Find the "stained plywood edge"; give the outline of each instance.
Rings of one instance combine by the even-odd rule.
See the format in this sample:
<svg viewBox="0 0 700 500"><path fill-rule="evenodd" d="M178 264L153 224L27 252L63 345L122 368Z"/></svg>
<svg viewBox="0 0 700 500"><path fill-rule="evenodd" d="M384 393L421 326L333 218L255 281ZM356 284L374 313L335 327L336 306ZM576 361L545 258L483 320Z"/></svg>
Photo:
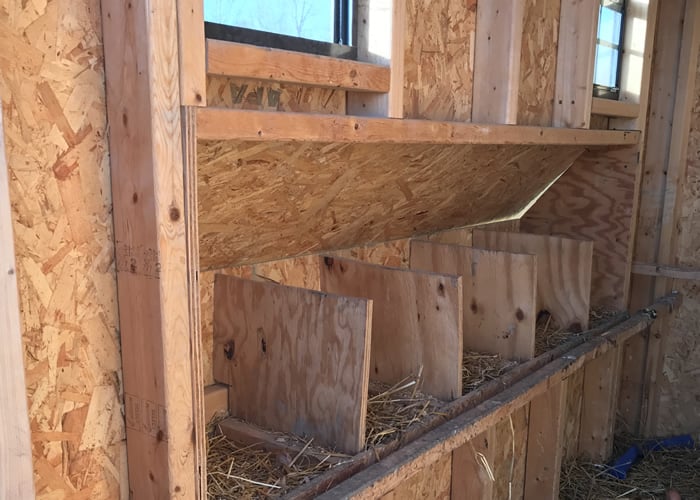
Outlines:
<svg viewBox="0 0 700 500"><path fill-rule="evenodd" d="M464 291L464 344L464 349L501 355L508 359L528 360L534 357L536 307L535 309L537 261L535 256L477 249L464 246L414 240L411 244L410 259L410 268L462 276Z"/></svg>
<svg viewBox="0 0 700 500"><path fill-rule="evenodd" d="M530 253L537 256L537 303L538 311L547 310L562 327L575 331L587 330L588 326L590 303L593 242L546 235L506 232L475 230L473 234L473 247L512 252Z"/></svg>
<svg viewBox="0 0 700 500"><path fill-rule="evenodd" d="M594 54L598 20L598 6L596 2L573 0L562 0L561 5L559 41L557 61L556 84L553 126L572 128L589 128L593 90Z"/></svg>
<svg viewBox="0 0 700 500"><path fill-rule="evenodd" d="M359 452L364 446L371 334L372 302L366 299L341 297L303 289L221 275L217 275L215 281L214 316L214 372L216 380L230 385L229 404L231 415L267 429L314 437L319 444L353 454Z"/></svg>
<svg viewBox="0 0 700 500"><path fill-rule="evenodd" d="M563 452L563 444L566 413L566 379L550 387L548 391L536 397L530 402L527 446L526 475L524 493L524 498L531 499L557 498L559 493L559 483Z"/></svg>
<svg viewBox="0 0 700 500"><path fill-rule="evenodd" d="M200 0L177 0L178 37L180 82L180 97L182 106L206 106L207 101L206 94L206 56L204 26L204 2Z"/></svg>
<svg viewBox="0 0 700 500"><path fill-rule="evenodd" d="M489 123L512 124L517 123L520 82L520 68L525 2L521 0L491 0L477 3L477 11L473 91L472 121L476 123Z"/></svg>
<svg viewBox="0 0 700 500"><path fill-rule="evenodd" d="M485 125L443 121L376 118L366 118L354 116L314 115L299 113L283 113L275 114L259 111L247 111L208 107L199 109L197 115L199 140L218 140L285 141L346 143L351 142L377 143L521 144L600 146L634 144L638 142L639 132L633 131L586 130L498 125Z"/></svg>
<svg viewBox="0 0 700 500"><path fill-rule="evenodd" d="M257 80L268 80L303 85L338 88L343 90L377 92L388 92L390 87L390 71L388 67L368 63L251 45L212 39L208 39L206 43L207 48L206 57L208 74L247 78Z"/></svg>
<svg viewBox="0 0 700 500"><path fill-rule="evenodd" d="M3 418L0 433L0 497L11 499L26 500L33 499L35 494L34 487L32 455L23 356L22 333L20 316L13 230L7 167L2 113L0 112L0 286L0 330L3 336L3 347L0 351L0 414Z"/></svg>
<svg viewBox="0 0 700 500"><path fill-rule="evenodd" d="M462 310L463 304L461 278L457 276L391 268L335 257L318 257L317 262L320 269L320 283L322 291L339 295L369 298L373 303L372 333L370 367L370 378L393 385L410 376L422 373L422 391L443 400L451 401L462 395Z"/></svg>

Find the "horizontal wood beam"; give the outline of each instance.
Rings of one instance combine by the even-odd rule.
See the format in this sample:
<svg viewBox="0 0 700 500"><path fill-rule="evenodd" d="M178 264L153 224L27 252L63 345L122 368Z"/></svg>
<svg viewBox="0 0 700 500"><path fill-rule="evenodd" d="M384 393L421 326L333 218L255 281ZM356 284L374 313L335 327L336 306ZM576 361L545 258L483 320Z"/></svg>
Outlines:
<svg viewBox="0 0 700 500"><path fill-rule="evenodd" d="M623 118L638 118L640 106L636 103L624 102L616 100L593 97L591 113L593 114Z"/></svg>
<svg viewBox="0 0 700 500"><path fill-rule="evenodd" d="M647 276L656 276L676 279L693 280L700 280L700 269L694 268L663 266L651 264L638 263L634 263L631 271L635 274Z"/></svg>
<svg viewBox="0 0 700 500"><path fill-rule="evenodd" d="M292 83L302 85L337 88L345 90L384 93L390 90L390 71L388 67L367 63L284 50L261 47L239 43L207 39L207 73L219 75Z"/></svg>
<svg viewBox="0 0 700 500"><path fill-rule="evenodd" d="M485 144L562 145L603 146L638 144L639 133L635 131L586 130L500 125L481 125L465 123L422 120L397 120L381 118L366 118L347 116L294 113L275 113L255 111L245 111L211 107L197 109L198 140L234 140L321 142L346 143L350 142L383 143Z"/></svg>

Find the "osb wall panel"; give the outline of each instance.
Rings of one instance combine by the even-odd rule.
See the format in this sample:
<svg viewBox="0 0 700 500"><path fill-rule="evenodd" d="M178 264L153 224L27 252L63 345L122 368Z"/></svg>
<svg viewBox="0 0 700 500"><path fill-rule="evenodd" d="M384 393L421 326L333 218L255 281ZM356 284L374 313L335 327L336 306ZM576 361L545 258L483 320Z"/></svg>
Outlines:
<svg viewBox="0 0 700 500"><path fill-rule="evenodd" d="M116 292L113 258L109 165L107 152L100 11L98 0L48 0L40 1L0 0L0 89L5 125L24 339L27 392L32 435L36 490L39 499L87 498L94 499L127 498L126 459L121 401L121 373L117 327Z"/></svg>
<svg viewBox="0 0 700 500"><path fill-rule="evenodd" d="M210 75L207 79L207 105L249 110L266 111L311 112L331 114L346 114L346 92L336 89L304 87L283 83L254 81Z"/></svg>
<svg viewBox="0 0 700 500"><path fill-rule="evenodd" d="M552 126L555 85L558 38L561 0L526 0L521 55L521 63L520 84L518 101L518 123L525 125Z"/></svg>
<svg viewBox="0 0 700 500"><path fill-rule="evenodd" d="M673 318L663 368L663 374L660 381L659 421L659 435L687 432L700 432L700 389L697 383L697 378L700 371L700 281L675 282L675 286L685 295L682 306ZM688 147L687 171L681 196L681 216L678 226L680 232L679 241L679 265L700 268L700 60L697 70L695 93Z"/></svg>
<svg viewBox="0 0 700 500"><path fill-rule="evenodd" d="M524 232L559 235L594 241L593 268L591 290L591 306L601 306L625 309L625 279L630 241L630 230L632 218L636 162L636 146L587 151L574 164L535 204L521 220L521 227Z"/></svg>
<svg viewBox="0 0 700 500"><path fill-rule="evenodd" d="M343 144L249 142L199 142L198 175L201 265L203 269L227 267L408 237L454 227L484 223L517 215L548 185L569 166L583 149L575 146L554 147L509 145L503 146L463 145Z"/></svg>
<svg viewBox="0 0 700 500"><path fill-rule="evenodd" d="M477 0L406 0L406 9L404 73L404 117L409 118L456 121L471 121L473 69L473 54Z"/></svg>

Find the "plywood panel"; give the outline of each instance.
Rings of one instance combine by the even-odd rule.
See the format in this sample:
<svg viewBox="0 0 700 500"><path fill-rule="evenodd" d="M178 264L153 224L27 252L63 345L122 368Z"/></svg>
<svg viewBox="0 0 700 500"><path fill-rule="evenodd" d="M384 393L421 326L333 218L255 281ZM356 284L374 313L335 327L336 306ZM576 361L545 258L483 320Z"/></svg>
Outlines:
<svg viewBox="0 0 700 500"><path fill-rule="evenodd" d="M619 309L626 308L626 291L628 287L627 270L632 261L627 260L630 249L630 231L633 215L635 177L637 170L637 148L611 148L604 151L587 151L534 205L521 220L522 230L542 234L552 234L576 238L584 238L594 242L591 284L591 303L593 307L604 306Z"/></svg>
<svg viewBox="0 0 700 500"><path fill-rule="evenodd" d="M548 310L560 326L573 331L580 331L588 328L591 286L591 267L593 247L592 242L542 235L518 233L475 230L473 234L473 247L513 252L529 253L537 256L537 311Z"/></svg>
<svg viewBox="0 0 700 500"><path fill-rule="evenodd" d="M526 452L528 444L528 430L529 406L525 405L513 411L511 415L495 425L495 438L496 450L492 466L495 478L493 496L494 500L506 500L522 498L524 493L526 460Z"/></svg>
<svg viewBox="0 0 700 500"><path fill-rule="evenodd" d="M211 75L207 77L207 105L239 109L266 111L310 112L333 114L345 114L345 100L346 92L341 90L315 87L304 87L292 84L258 81Z"/></svg>
<svg viewBox="0 0 700 500"><path fill-rule="evenodd" d="M453 145L444 146L348 143L344 144L253 142L199 142L200 255L202 268L215 268L262 261L316 251L344 248L427 233L449 228L499 220L518 214L580 154L580 147L496 146Z"/></svg>
<svg viewBox="0 0 700 500"><path fill-rule="evenodd" d="M404 28L405 51L404 64L404 117L409 118L421 118L434 120L467 121L471 119L474 40L477 0L460 1L454 0L406 0L406 20Z"/></svg>
<svg viewBox="0 0 700 500"><path fill-rule="evenodd" d="M523 22L520 75L520 85L518 97L518 124L529 125L551 126L552 122L556 77L557 51L558 47L559 23L561 0L526 0L524 9L525 15Z"/></svg>
<svg viewBox="0 0 700 500"><path fill-rule="evenodd" d="M389 268L346 259L326 257L317 259L321 276L321 290L340 295L369 298L373 301L372 336L370 366L370 378L393 385L412 375L416 375L422 370L422 391L443 400L452 400L462 395L462 288L461 277Z"/></svg>
<svg viewBox="0 0 700 500"><path fill-rule="evenodd" d="M214 332L214 372L216 380L230 385L230 410L232 415L268 429L314 437L317 443L348 453L358 453L364 445L365 422L371 334L371 301L333 296L318 292L227 276L217 275L215 283Z"/></svg>
<svg viewBox="0 0 700 500"><path fill-rule="evenodd" d="M584 370L580 369L575 372L565 379L566 384L564 430L562 442L563 447L562 454L563 460L574 459L578 454L578 446L581 422L581 414L584 374Z"/></svg>
<svg viewBox="0 0 700 500"><path fill-rule="evenodd" d="M496 453L496 428L494 425L452 452L452 483L451 500L492 499L493 495L495 477L492 469Z"/></svg>
<svg viewBox="0 0 700 500"><path fill-rule="evenodd" d="M97 2L91 0L27 2L1 0L0 7L0 94L3 116L19 290L26 387L17 388L27 397L31 425L35 491L39 497L127 498L128 494L126 455L120 391L121 369L118 335L111 204L100 11Z"/></svg>
<svg viewBox="0 0 700 500"><path fill-rule="evenodd" d="M529 359L534 357L535 304L537 263L535 256L474 249L464 246L439 244L431 242L411 241L410 268L462 276L464 291L464 349L499 354L509 359Z"/></svg>
<svg viewBox="0 0 700 500"><path fill-rule="evenodd" d="M392 491L380 497L382 500L431 499L437 500L442 499L449 498L450 494L450 486L452 459L452 454L449 453L440 459L409 478L398 487Z"/></svg>

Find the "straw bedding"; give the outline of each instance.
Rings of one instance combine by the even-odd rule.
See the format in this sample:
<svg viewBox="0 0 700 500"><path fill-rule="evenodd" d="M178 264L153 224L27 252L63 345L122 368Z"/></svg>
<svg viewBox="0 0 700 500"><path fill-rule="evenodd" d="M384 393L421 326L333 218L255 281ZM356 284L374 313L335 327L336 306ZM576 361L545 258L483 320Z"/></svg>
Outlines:
<svg viewBox="0 0 700 500"><path fill-rule="evenodd" d="M518 364L516 361L511 361L503 359L500 355L494 354L486 354L469 351L463 353L463 366L462 370L463 394L473 391L485 383L498 378L510 369Z"/></svg>
<svg viewBox="0 0 700 500"><path fill-rule="evenodd" d="M551 315L545 312L538 317L536 325L535 339L535 355L538 356L568 341L581 335L583 332L572 331L560 327ZM592 329L604 323L616 315L619 312L605 308L595 308L591 310L589 318L589 328Z"/></svg>

